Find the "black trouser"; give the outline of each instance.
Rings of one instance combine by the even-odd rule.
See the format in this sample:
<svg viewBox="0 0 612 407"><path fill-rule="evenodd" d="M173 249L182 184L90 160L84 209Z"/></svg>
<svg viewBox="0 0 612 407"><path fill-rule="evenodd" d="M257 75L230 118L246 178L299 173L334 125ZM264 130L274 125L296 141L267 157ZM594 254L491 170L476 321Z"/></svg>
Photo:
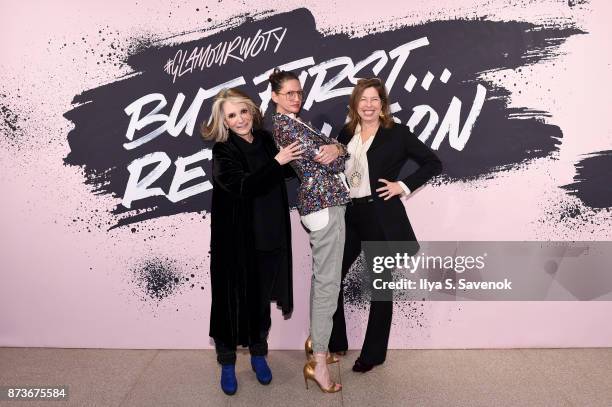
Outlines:
<svg viewBox="0 0 612 407"><path fill-rule="evenodd" d="M354 262L360 254L362 241L385 241L384 232L378 221L378 217L375 211L375 202L361 204L348 204L346 214L346 237L343 257L342 274L342 284L338 300L338 306L333 318L333 327L329 345L329 352L336 352L348 350L348 342L346 332L343 289L345 276ZM393 301L370 301L370 308L366 334L359 359L368 364L380 364L385 361L392 319ZM363 278L370 278L369 272Z"/></svg>
<svg viewBox="0 0 612 407"><path fill-rule="evenodd" d="M268 345L267 340L268 334L271 324L270 312L271 308L270 305L272 289L280 266L281 255L280 250L266 251L256 250L256 269L260 295L256 302L259 309L258 313L260 332L259 338L249 345L250 354L254 356L265 356L268 352ZM217 360L221 365L235 364L236 360L236 346L227 344L215 339L215 345L217 356Z"/></svg>

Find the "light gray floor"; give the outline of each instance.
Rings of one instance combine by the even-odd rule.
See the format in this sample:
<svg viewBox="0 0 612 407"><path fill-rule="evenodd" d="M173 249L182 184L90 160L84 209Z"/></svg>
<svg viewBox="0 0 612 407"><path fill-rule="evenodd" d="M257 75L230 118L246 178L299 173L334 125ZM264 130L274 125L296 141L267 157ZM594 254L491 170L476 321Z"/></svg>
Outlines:
<svg viewBox="0 0 612 407"><path fill-rule="evenodd" d="M130 350L19 348L0 348L0 385L69 385L70 396L68 402L0 402L0 405L35 406L219 406L225 405L264 406L504 406L612 406L612 349L523 349L499 350L390 350L386 363L365 374L351 372L352 364L358 353L353 350L337 364L331 366L332 376L343 384L344 391L334 394L323 394L315 387L305 390L302 372L304 353L297 351L271 351L268 359L275 378L269 386L260 386L250 368L248 352L239 351L237 367L239 386L237 394L230 397L223 394L218 386L219 370L213 351L191 350Z"/></svg>

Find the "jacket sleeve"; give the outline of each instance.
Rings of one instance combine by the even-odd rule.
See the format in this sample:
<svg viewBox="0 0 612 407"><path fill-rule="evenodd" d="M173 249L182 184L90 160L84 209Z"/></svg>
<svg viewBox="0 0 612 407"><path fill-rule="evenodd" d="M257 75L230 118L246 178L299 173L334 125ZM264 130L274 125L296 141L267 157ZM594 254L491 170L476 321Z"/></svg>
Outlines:
<svg viewBox="0 0 612 407"><path fill-rule="evenodd" d="M344 171L345 169L345 163L348 157L348 151L346 147L340 143L335 143L335 144L340 146L343 151L343 153L337 158L328 165L331 171L335 173L340 173Z"/></svg>
<svg viewBox="0 0 612 407"><path fill-rule="evenodd" d="M265 131L266 142L269 139L270 146L273 150L275 155L278 154L279 150L277 142L275 140L274 134L267 131ZM289 180L297 177L297 176L291 165L283 165L282 168L283 175L286 180Z"/></svg>
<svg viewBox="0 0 612 407"><path fill-rule="evenodd" d="M348 151L347 146L342 143L336 139L332 138L323 134L319 134L321 138L327 142L325 143L332 145L336 145L340 150L341 151L339 157L344 157L344 158L348 157Z"/></svg>
<svg viewBox="0 0 612 407"><path fill-rule="evenodd" d="M273 129L272 134L276 147L280 149L296 141L300 141L299 134L294 128L294 124L292 120L283 116L273 116ZM301 165L300 160L294 160L287 165L283 166L284 178L289 179L298 176L294 168ZM307 148L302 155L302 159L308 156Z"/></svg>
<svg viewBox="0 0 612 407"><path fill-rule="evenodd" d="M292 131L294 125L291 119L285 118L280 116L273 119L273 137L276 144L278 148L282 148L294 142L299 140L298 132Z"/></svg>
<svg viewBox="0 0 612 407"><path fill-rule="evenodd" d="M442 172L442 163L435 153L427 146L422 142L405 126L397 126L403 141L405 152L407 156L415 161L419 164L419 168L413 173L401 180L412 192L419 188L432 178L438 175Z"/></svg>
<svg viewBox="0 0 612 407"><path fill-rule="evenodd" d="M256 171L251 173L245 171L241 164L225 143L216 143L213 147L213 178L218 185L228 192L239 197L250 197L262 194L270 187L279 181L283 175L282 167L277 160L272 159L262 167Z"/></svg>
<svg viewBox="0 0 612 407"><path fill-rule="evenodd" d="M332 138L323 134L318 134L317 138L318 137L325 142L326 145L334 145L340 148L341 152L339 156L335 160L330 163L326 165L318 164L329 172L336 174L343 172L345 168L345 162L348 157L348 151L347 147L343 144ZM316 154L312 156L313 161L316 155Z"/></svg>
<svg viewBox="0 0 612 407"><path fill-rule="evenodd" d="M295 120L284 116L279 116L274 118L273 127L273 137L277 147L282 148L287 146L296 141L299 141L303 151L301 158L290 163L292 167L301 166L304 160L314 161L316 154L313 148L309 148L309 143L306 137L308 137ZM289 175L287 172L285 176Z"/></svg>
<svg viewBox="0 0 612 407"><path fill-rule="evenodd" d="M311 161L326 172L336 174L344 171L344 164L348 154L342 155L328 165L324 165L316 162L315 160L317 153L316 149L312 147L314 143L307 138L312 137L308 134L311 130L306 131L303 126L299 124L293 119L286 117L280 116L274 118L274 123L273 135L277 146L284 147L298 140L302 145L304 150L301 159L295 161L307 160ZM341 144L324 135L316 135L320 138L327 144ZM292 162L292 165L301 165L296 162Z"/></svg>
<svg viewBox="0 0 612 407"><path fill-rule="evenodd" d="M348 149L348 145L340 141L340 138L343 133L344 129L339 134L337 139L330 139L330 141L339 147L341 151L341 153L338 158L331 163L330 164L336 173L344 172L346 162L350 156Z"/></svg>

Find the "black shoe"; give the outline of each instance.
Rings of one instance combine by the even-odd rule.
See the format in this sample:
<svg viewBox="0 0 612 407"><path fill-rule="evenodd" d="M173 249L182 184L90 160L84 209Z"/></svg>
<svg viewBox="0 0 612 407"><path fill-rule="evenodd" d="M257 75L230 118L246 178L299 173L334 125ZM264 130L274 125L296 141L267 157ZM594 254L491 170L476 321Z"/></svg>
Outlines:
<svg viewBox="0 0 612 407"><path fill-rule="evenodd" d="M366 363L362 361L358 358L355 362L353 368L352 366L352 370L355 372L359 372L364 373L369 371L376 365Z"/></svg>

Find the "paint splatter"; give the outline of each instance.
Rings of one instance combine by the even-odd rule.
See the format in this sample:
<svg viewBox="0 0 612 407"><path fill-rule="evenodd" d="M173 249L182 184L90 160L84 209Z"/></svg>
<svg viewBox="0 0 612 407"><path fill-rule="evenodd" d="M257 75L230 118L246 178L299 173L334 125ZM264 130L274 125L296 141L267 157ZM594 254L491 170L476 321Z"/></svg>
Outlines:
<svg viewBox="0 0 612 407"><path fill-rule="evenodd" d="M568 6L570 7L574 7L578 5L584 5L588 3L590 1L588 0L568 0Z"/></svg>
<svg viewBox="0 0 612 407"><path fill-rule="evenodd" d="M606 150L592 153L587 155L588 156L575 164L576 172L574 179L574 183L562 186L570 195L578 197L583 203L589 207L597 209L612 207L612 150ZM576 214L578 216L579 210Z"/></svg>
<svg viewBox="0 0 612 407"><path fill-rule="evenodd" d="M129 281L132 288L131 294L143 302L151 302L158 307L162 301L166 301L186 291L193 290L209 295L205 290L209 280L209 269L198 265L198 259L185 256L182 262L167 257L153 256L137 261L130 269ZM147 233L144 241L156 238L155 234ZM146 230L137 230L131 233L140 234ZM175 234L168 235L175 236Z"/></svg>
<svg viewBox="0 0 612 407"><path fill-rule="evenodd" d="M392 320L392 324L400 327L415 328L423 328L427 325L428 319L425 313L425 302L421 301L396 301L394 305L394 319Z"/></svg>
<svg viewBox="0 0 612 407"><path fill-rule="evenodd" d="M21 139L24 137L24 130L22 127L22 123L24 122L24 118L19 115L15 110L10 107L8 103L10 96L4 92L0 94L0 132L4 137L1 139L9 146L16 147Z"/></svg>
<svg viewBox="0 0 612 407"><path fill-rule="evenodd" d="M136 265L132 270L134 282L139 289L140 297L144 300L150 299L160 301L177 293L183 283L186 281L176 264L176 262L168 259L154 258L144 260L141 264Z"/></svg>
<svg viewBox="0 0 612 407"><path fill-rule="evenodd" d="M365 265L365 258L362 252L361 254L355 261L345 277L344 282L344 297L346 303L363 308L369 302L370 298L367 284L363 284L367 275L367 271Z"/></svg>
<svg viewBox="0 0 612 407"><path fill-rule="evenodd" d="M536 221L541 227L541 231L538 237L539 240L550 240L550 225L555 225L555 229L554 233L555 239L562 240L592 240L596 235L601 239L608 240L612 239L612 231L609 227L610 216L612 213L612 207L602 208L593 208L586 205L577 197L565 195L560 190L547 201L548 205L543 207L543 216Z"/></svg>
<svg viewBox="0 0 612 407"><path fill-rule="evenodd" d="M352 265L346 276L344 282L344 291L345 313L346 317L351 319L361 317L368 312L372 295L371 285L366 282L369 280L365 265L365 258L363 252ZM414 298L410 299L402 295L401 291L395 289L394 294L394 316L392 321L392 325L413 328L424 328L427 324L427 317L424 309L425 305L423 301L414 301Z"/></svg>
<svg viewBox="0 0 612 407"><path fill-rule="evenodd" d="M2 105L0 107L0 113L2 117L2 124L7 127L12 132L16 132L18 129L18 124L17 122L18 116L9 109L8 106Z"/></svg>

